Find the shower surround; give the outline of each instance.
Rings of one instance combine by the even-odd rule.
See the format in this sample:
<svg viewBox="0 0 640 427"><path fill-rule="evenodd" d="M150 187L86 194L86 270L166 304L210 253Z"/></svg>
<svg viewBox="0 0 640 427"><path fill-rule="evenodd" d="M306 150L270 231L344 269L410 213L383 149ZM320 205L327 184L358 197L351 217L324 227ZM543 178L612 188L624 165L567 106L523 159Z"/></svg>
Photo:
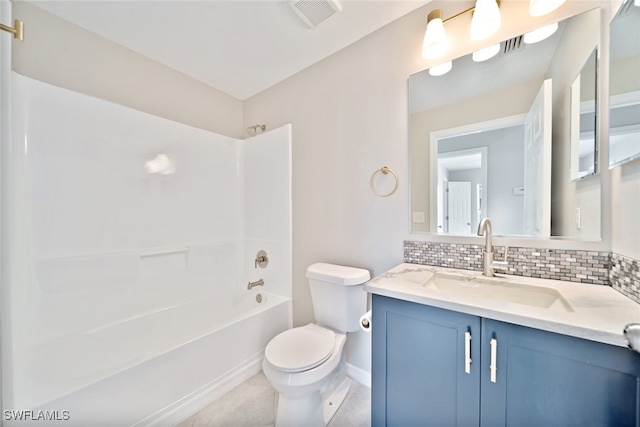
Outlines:
<svg viewBox="0 0 640 427"><path fill-rule="evenodd" d="M124 425L164 423L181 419L222 392L259 371L263 350L270 338L291 326L291 125L244 140L236 140L14 74L12 78L12 140L3 142L3 251L8 267L3 285L3 410L67 410L72 424L82 425L99 420ZM264 269L253 267L259 249L267 251L270 264ZM249 291L246 283L264 278L265 285Z"/></svg>

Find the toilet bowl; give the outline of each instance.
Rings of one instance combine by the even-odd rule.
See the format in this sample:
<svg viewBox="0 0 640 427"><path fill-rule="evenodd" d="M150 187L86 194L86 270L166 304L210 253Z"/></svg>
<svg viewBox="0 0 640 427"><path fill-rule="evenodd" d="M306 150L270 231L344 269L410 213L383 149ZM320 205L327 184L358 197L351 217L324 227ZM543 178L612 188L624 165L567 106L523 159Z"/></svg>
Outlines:
<svg viewBox="0 0 640 427"><path fill-rule="evenodd" d="M346 359L344 347L347 333L359 330L359 316L366 311L366 294L362 288L363 283L370 279L369 271L361 269L320 263L311 265L307 270L307 277L311 287L314 312L318 324L313 323L285 331L273 338L266 347L263 363L263 371L267 379L278 394L276 414L276 427L297 427L301 426L322 427L327 425L344 400L350 388L351 381L346 375Z"/></svg>
<svg viewBox="0 0 640 427"><path fill-rule="evenodd" d="M304 326L285 331L271 341L265 350L263 369L265 376L272 386L279 393L276 414L276 426L326 426L339 407L350 388L350 381L346 376L346 364L343 350L346 340L346 336L314 324Z"/></svg>

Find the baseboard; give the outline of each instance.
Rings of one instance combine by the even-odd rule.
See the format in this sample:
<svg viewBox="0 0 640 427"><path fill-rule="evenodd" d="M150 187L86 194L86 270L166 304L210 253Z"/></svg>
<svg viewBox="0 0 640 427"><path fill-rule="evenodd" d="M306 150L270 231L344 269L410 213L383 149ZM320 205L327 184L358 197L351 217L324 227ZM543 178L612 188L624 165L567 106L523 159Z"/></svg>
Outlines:
<svg viewBox="0 0 640 427"><path fill-rule="evenodd" d="M215 380L154 414L136 423L131 427L164 427L175 426L211 403L215 400L258 373L262 370L263 351L262 351L224 376ZM348 376L363 385L371 388L371 373L348 363L346 367Z"/></svg>
<svg viewBox="0 0 640 427"><path fill-rule="evenodd" d="M262 364L264 353L260 352L222 377L220 377L152 415L134 424L132 427L166 427L175 426L211 403L215 400L250 378L262 370Z"/></svg>
<svg viewBox="0 0 640 427"><path fill-rule="evenodd" d="M371 373L355 366L351 364L347 363L346 366L348 376L361 384L366 386L370 388L371 386Z"/></svg>

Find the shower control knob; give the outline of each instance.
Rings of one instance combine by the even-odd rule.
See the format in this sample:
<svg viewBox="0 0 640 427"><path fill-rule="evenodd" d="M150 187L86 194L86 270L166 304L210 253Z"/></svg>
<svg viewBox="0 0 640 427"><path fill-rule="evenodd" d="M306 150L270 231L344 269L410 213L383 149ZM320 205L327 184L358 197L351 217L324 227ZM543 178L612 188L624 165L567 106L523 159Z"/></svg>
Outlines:
<svg viewBox="0 0 640 427"><path fill-rule="evenodd" d="M260 249L257 253L255 260L254 266L257 270L258 267L262 268L266 268L268 264L269 260L266 251Z"/></svg>

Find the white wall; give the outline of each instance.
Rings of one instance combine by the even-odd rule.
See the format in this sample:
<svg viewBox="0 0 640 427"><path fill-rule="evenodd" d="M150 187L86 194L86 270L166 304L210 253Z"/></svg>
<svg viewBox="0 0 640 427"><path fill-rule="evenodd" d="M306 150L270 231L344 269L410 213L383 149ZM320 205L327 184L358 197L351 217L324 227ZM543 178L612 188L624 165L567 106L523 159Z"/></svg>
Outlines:
<svg viewBox="0 0 640 427"><path fill-rule="evenodd" d="M264 288L257 288L256 292L264 291L287 297L291 297L291 197L291 125L286 125L282 127L243 141L237 141L241 148L240 176L242 181L243 195L242 213L244 228L245 253L242 258L244 272L243 287L249 281L265 280ZM255 258L259 250L266 250L269 261L266 268L255 267Z"/></svg>
<svg viewBox="0 0 640 427"><path fill-rule="evenodd" d="M291 121L293 133L293 270L294 325L300 325L314 321L310 295L305 273L306 267L315 262L328 262L369 269L374 276L403 261L402 242L408 231L407 150L407 79L412 65L406 59L421 56L415 37L424 19L421 13L403 18L271 88L245 101L245 123L266 123L272 127ZM376 197L369 189L370 175L386 164L399 175L400 189L392 196L385 198ZM365 370L370 370L369 334L357 333L349 338L350 361Z"/></svg>
<svg viewBox="0 0 640 427"><path fill-rule="evenodd" d="M236 138L242 138L242 102L218 90L136 53L23 1L13 2L13 15L25 22L25 41L13 44L13 69L21 74L65 88L81 92L159 116Z"/></svg>
<svg viewBox="0 0 640 427"><path fill-rule="evenodd" d="M598 30L603 26L600 10L596 9L572 18L566 25L546 78L553 78L553 118L552 137L553 141L552 182L552 235L557 235L589 239L599 239L601 235L601 207L600 203L601 175L587 177L582 180L570 182L570 159L570 130L569 117L571 98L571 85L596 46L600 46L600 35ZM579 229L575 221L576 209L581 211L581 225Z"/></svg>
<svg viewBox="0 0 640 427"><path fill-rule="evenodd" d="M2 141L7 141L10 137L10 106L11 54L12 36L7 33L0 35L0 147ZM4 212L5 206L4 201L2 196L8 187L6 182L3 178L0 187L0 242L5 240L4 231L6 227L5 224L7 217ZM0 244L0 285L5 282L7 256L5 248ZM12 4L7 0L0 0L0 13L3 17L12 16ZM0 384L4 384L5 379L2 374L3 367L6 362L2 344L0 339ZM0 177L5 177L4 173L7 163L5 158L7 153L0 149ZM7 304L6 299L6 295L0 291L0 312L6 312ZM0 411L4 411L5 403L2 387L0 387ZM6 328L6 321L3 316L0 320L0 334L4 335Z"/></svg>
<svg viewBox="0 0 640 427"><path fill-rule="evenodd" d="M409 75L428 67L420 54L426 14L435 6L435 2L401 18L326 59L245 101L244 106L244 124L265 123L273 127L289 122L293 123L293 269L294 323L300 325L313 320L311 301L304 273L306 266L319 261L333 262L367 268L375 275L402 261L402 244L404 239L426 239L438 241L461 241L454 238L412 235L408 233L409 220L407 130L407 80ZM377 198L369 191L368 180L372 173L383 165L391 167L400 177L400 187L397 193L386 199ZM350 337L350 362L366 370L370 368L368 338ZM504 39L520 33L530 23L509 21L502 33L496 36ZM456 46L444 60L471 52L473 45ZM446 16L452 15L451 10L461 8L461 2L441 2ZM568 247L585 247L583 243L537 241L536 245L553 244ZM575 1L568 6L585 7L587 3ZM504 240L506 244L514 245L523 242ZM514 7L514 2L509 2L504 8Z"/></svg>

